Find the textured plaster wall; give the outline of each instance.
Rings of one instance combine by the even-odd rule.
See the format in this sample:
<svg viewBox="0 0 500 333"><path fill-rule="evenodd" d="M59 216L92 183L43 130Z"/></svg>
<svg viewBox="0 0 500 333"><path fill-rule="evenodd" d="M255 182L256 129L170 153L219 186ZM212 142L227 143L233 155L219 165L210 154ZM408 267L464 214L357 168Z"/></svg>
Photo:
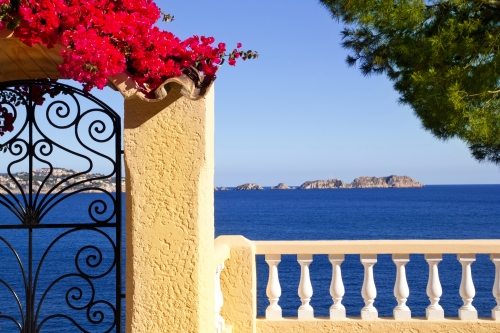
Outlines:
<svg viewBox="0 0 500 333"><path fill-rule="evenodd" d="M134 97L125 101L125 126L124 137L127 197L126 248L127 253L126 271L127 333L182 332L214 332L214 270L212 261L214 248L213 193L213 158L214 121L213 116L214 100L213 87L205 98L197 101L188 100L180 94L180 87L174 85L164 100L154 103L148 103Z"/></svg>
<svg viewBox="0 0 500 333"><path fill-rule="evenodd" d="M409 321L397 321L389 319L381 319L374 321L364 321L360 319L349 319L345 321L331 321L327 319L323 320L316 319L314 320L298 321L297 319L286 319L278 321L266 321L262 319L257 319L257 333L343 333L383 333L388 332L403 333L487 333L500 332L500 323L489 320L480 320L467 322L456 319L448 319L437 321L430 321L423 319L413 319Z"/></svg>
<svg viewBox="0 0 500 333"><path fill-rule="evenodd" d="M256 278L255 255L255 247L253 243L242 236L219 236L215 241L216 244L221 243L229 245L230 249L230 258L225 261L225 267L221 274L221 287L224 297L224 304L221 311L221 315L225 320L227 325L231 325L234 333L256 333Z"/></svg>

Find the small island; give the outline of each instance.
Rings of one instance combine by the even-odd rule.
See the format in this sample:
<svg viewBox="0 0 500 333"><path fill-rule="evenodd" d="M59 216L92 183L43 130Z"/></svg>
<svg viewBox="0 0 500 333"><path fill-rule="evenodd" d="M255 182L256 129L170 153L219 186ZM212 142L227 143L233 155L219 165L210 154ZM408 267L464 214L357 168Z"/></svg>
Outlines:
<svg viewBox="0 0 500 333"><path fill-rule="evenodd" d="M333 179L324 180L308 181L304 182L300 187L300 189L332 189L349 188L348 184L347 184L342 180L340 180L335 178Z"/></svg>
<svg viewBox="0 0 500 333"><path fill-rule="evenodd" d="M242 185L240 185L234 188L234 190L264 190L264 189L261 185L254 183L246 183Z"/></svg>
<svg viewBox="0 0 500 333"><path fill-rule="evenodd" d="M228 191L229 189L225 187L221 187L219 188L215 186L214 187L214 191Z"/></svg>
<svg viewBox="0 0 500 333"><path fill-rule="evenodd" d="M276 186L274 186L269 189L274 190L292 190L296 188L294 187L290 187L285 184L286 183L280 183Z"/></svg>

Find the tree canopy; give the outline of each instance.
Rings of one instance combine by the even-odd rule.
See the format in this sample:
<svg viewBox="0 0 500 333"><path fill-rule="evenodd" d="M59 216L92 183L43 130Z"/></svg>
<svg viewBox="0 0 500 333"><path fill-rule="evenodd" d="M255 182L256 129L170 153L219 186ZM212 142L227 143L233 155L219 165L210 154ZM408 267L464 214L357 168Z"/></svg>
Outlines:
<svg viewBox="0 0 500 333"><path fill-rule="evenodd" d="M411 106L424 128L440 139L458 137L467 143L473 156L480 161L490 161L500 166L500 1L476 0L320 0L336 19L345 24L342 34L342 46L351 51L346 60L349 66L358 66L364 75L385 74L394 84L394 88L400 95L400 102Z"/></svg>

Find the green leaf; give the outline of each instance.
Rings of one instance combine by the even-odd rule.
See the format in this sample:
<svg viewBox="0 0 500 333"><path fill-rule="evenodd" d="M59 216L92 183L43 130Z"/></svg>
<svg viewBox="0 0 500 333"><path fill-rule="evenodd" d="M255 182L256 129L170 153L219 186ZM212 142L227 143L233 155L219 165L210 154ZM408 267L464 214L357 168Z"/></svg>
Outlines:
<svg viewBox="0 0 500 333"><path fill-rule="evenodd" d="M174 20L174 16L170 14L164 13L163 11L161 12L162 16L162 21L165 22L173 22Z"/></svg>
<svg viewBox="0 0 500 333"><path fill-rule="evenodd" d="M18 17L14 17L6 26L6 28L12 31L14 31L20 24L20 19Z"/></svg>

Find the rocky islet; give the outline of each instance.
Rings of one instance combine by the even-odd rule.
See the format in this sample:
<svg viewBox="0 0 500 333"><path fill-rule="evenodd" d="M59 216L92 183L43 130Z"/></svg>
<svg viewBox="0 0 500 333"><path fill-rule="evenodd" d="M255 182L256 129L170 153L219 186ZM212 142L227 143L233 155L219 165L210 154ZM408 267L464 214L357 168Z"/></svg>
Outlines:
<svg viewBox="0 0 500 333"><path fill-rule="evenodd" d="M364 176L356 178L350 184L338 179L307 181L300 186L300 189L341 189L372 188L420 188L425 186L425 185L408 176L402 176L393 175L385 177L374 177Z"/></svg>
<svg viewBox="0 0 500 333"><path fill-rule="evenodd" d="M234 190L264 190L264 189L261 185L254 183L245 183L245 184L237 186Z"/></svg>
<svg viewBox="0 0 500 333"><path fill-rule="evenodd" d="M279 184L270 188L272 190L291 190L296 188L294 187L290 187L285 184L286 183L279 183Z"/></svg>

